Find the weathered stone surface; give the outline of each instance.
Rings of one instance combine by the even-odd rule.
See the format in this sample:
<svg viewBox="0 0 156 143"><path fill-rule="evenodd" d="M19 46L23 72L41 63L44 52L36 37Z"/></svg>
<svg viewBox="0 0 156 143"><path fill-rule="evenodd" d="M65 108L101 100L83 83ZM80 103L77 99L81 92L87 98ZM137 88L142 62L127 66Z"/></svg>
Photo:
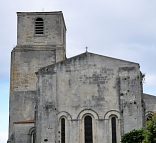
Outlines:
<svg viewBox="0 0 156 143"><path fill-rule="evenodd" d="M66 29L64 21L62 12L29 12L17 12L18 19L17 30L17 46L13 50L11 56L11 70L10 93L10 101L9 114L10 118L9 123L9 136L12 136L12 134L16 134L14 140L19 140L19 142L28 142L24 139L20 140L20 133L15 131L15 123L21 123L20 130L23 130L23 133L27 134L27 131L22 129L22 125L26 122L31 120L35 120L36 107L37 99L36 89L37 79L35 72L36 72L42 67L50 65L65 59L65 55L66 45L65 40L66 36ZM37 35L35 32L35 20L39 17L44 19L44 35ZM49 104L48 107L50 111Z"/></svg>
<svg viewBox="0 0 156 143"><path fill-rule="evenodd" d="M17 124L14 124L14 139L15 143L31 143L31 139L30 134L31 134L31 130L34 126L34 124L32 123L21 123Z"/></svg>
<svg viewBox="0 0 156 143"><path fill-rule="evenodd" d="M152 95L147 94L143 94L143 99L145 103L145 107L146 111L147 112L151 111L156 112L156 97Z"/></svg>
<svg viewBox="0 0 156 143"><path fill-rule="evenodd" d="M117 142L121 142L120 141L121 134L125 133L133 129L141 128L143 124L142 118L143 114L141 103L141 93L140 74L139 65L135 63L119 60L98 55L90 53L85 53L83 54L66 60L44 68L40 69L38 73L38 79L39 83L38 86L40 98L38 106L40 112L38 116L38 121L37 128L42 132L37 136L42 137L36 142L42 142L45 138L43 135L45 132L51 134L56 131L61 132L58 126L54 126L60 122L61 113L67 120L67 124L69 125L66 130L69 137L66 140L66 142L74 142L76 143L83 142L84 136L83 122L85 115L89 114L89 115L93 116L95 126L93 128L93 135L94 133L93 141L97 143L99 142L109 143L111 142L110 117L115 115L117 118L117 127L118 131L124 130L121 132L117 132ZM51 102L56 110L51 110L51 112L45 112L44 106L46 106L47 102ZM47 130L49 126L49 119L53 130ZM55 140L60 140L59 134L55 136ZM51 121L51 117L55 118L55 120ZM69 120L66 115L70 116ZM48 139L52 136L47 136Z"/></svg>
<svg viewBox="0 0 156 143"><path fill-rule="evenodd" d="M17 45L56 45L62 45L63 47L65 40L65 32L66 30L63 17L62 12L18 12L17 14L18 18L17 27ZM36 18L37 18L40 17L44 19L44 35L40 36L36 36L34 33L34 27Z"/></svg>

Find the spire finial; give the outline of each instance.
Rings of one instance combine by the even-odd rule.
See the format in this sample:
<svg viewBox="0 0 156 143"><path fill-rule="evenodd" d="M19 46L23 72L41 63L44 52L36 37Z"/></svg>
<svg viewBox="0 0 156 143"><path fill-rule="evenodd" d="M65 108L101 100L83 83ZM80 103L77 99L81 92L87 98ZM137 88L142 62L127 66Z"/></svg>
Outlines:
<svg viewBox="0 0 156 143"><path fill-rule="evenodd" d="M86 45L85 49L86 47L86 54L88 51L88 47Z"/></svg>

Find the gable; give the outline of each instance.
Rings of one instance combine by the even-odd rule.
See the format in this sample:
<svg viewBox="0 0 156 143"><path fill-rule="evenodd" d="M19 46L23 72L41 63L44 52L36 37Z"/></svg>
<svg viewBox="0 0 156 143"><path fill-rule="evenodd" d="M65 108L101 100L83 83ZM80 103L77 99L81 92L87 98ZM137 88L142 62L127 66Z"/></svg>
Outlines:
<svg viewBox="0 0 156 143"><path fill-rule="evenodd" d="M74 70L78 70L86 68L101 68L99 67L104 66L109 69L123 70L125 71L129 70L138 69L140 68L139 64L137 63L132 62L119 59L109 57L86 52L86 53L81 54L74 57L69 58L65 60L52 65L47 66L40 69L39 72L44 73L55 73L56 71L58 72L64 69L64 70L69 72L70 71L73 69Z"/></svg>

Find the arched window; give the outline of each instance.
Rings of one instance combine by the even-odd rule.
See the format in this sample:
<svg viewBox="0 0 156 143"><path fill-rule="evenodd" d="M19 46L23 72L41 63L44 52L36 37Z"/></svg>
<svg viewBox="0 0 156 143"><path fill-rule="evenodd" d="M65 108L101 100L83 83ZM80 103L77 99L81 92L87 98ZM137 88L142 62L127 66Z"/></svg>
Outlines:
<svg viewBox="0 0 156 143"><path fill-rule="evenodd" d="M92 120L91 116L86 116L84 119L84 129L85 139L85 143L93 143L93 139L92 126Z"/></svg>
<svg viewBox="0 0 156 143"><path fill-rule="evenodd" d="M44 20L41 18L37 18L35 21L35 33L36 35L40 35L44 34Z"/></svg>
<svg viewBox="0 0 156 143"><path fill-rule="evenodd" d="M111 123L112 135L112 143L117 143L117 139L116 130L116 117L112 117L111 119Z"/></svg>
<svg viewBox="0 0 156 143"><path fill-rule="evenodd" d="M29 134L29 143L35 143L36 135L35 128L33 126L29 131L28 136Z"/></svg>
<svg viewBox="0 0 156 143"><path fill-rule="evenodd" d="M65 143L65 118L62 118L61 121L61 143Z"/></svg>
<svg viewBox="0 0 156 143"><path fill-rule="evenodd" d="M32 132L31 137L31 143L35 143L35 139L36 137L35 132Z"/></svg>

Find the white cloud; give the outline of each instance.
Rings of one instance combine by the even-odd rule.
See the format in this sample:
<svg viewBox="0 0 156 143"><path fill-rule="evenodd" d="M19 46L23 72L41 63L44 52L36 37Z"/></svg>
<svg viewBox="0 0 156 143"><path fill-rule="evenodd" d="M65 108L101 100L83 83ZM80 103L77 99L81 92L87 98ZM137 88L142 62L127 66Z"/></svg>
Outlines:
<svg viewBox="0 0 156 143"><path fill-rule="evenodd" d="M156 74L154 73L150 73L152 74L147 73L146 75L145 73L145 80L143 86L144 84L144 93L151 94L156 96Z"/></svg>
<svg viewBox="0 0 156 143"><path fill-rule="evenodd" d="M6 143L8 138L8 132L6 131L0 131L0 143Z"/></svg>
<svg viewBox="0 0 156 143"><path fill-rule="evenodd" d="M148 74L146 75L145 76L145 84L147 87L151 87L156 88L156 74Z"/></svg>

